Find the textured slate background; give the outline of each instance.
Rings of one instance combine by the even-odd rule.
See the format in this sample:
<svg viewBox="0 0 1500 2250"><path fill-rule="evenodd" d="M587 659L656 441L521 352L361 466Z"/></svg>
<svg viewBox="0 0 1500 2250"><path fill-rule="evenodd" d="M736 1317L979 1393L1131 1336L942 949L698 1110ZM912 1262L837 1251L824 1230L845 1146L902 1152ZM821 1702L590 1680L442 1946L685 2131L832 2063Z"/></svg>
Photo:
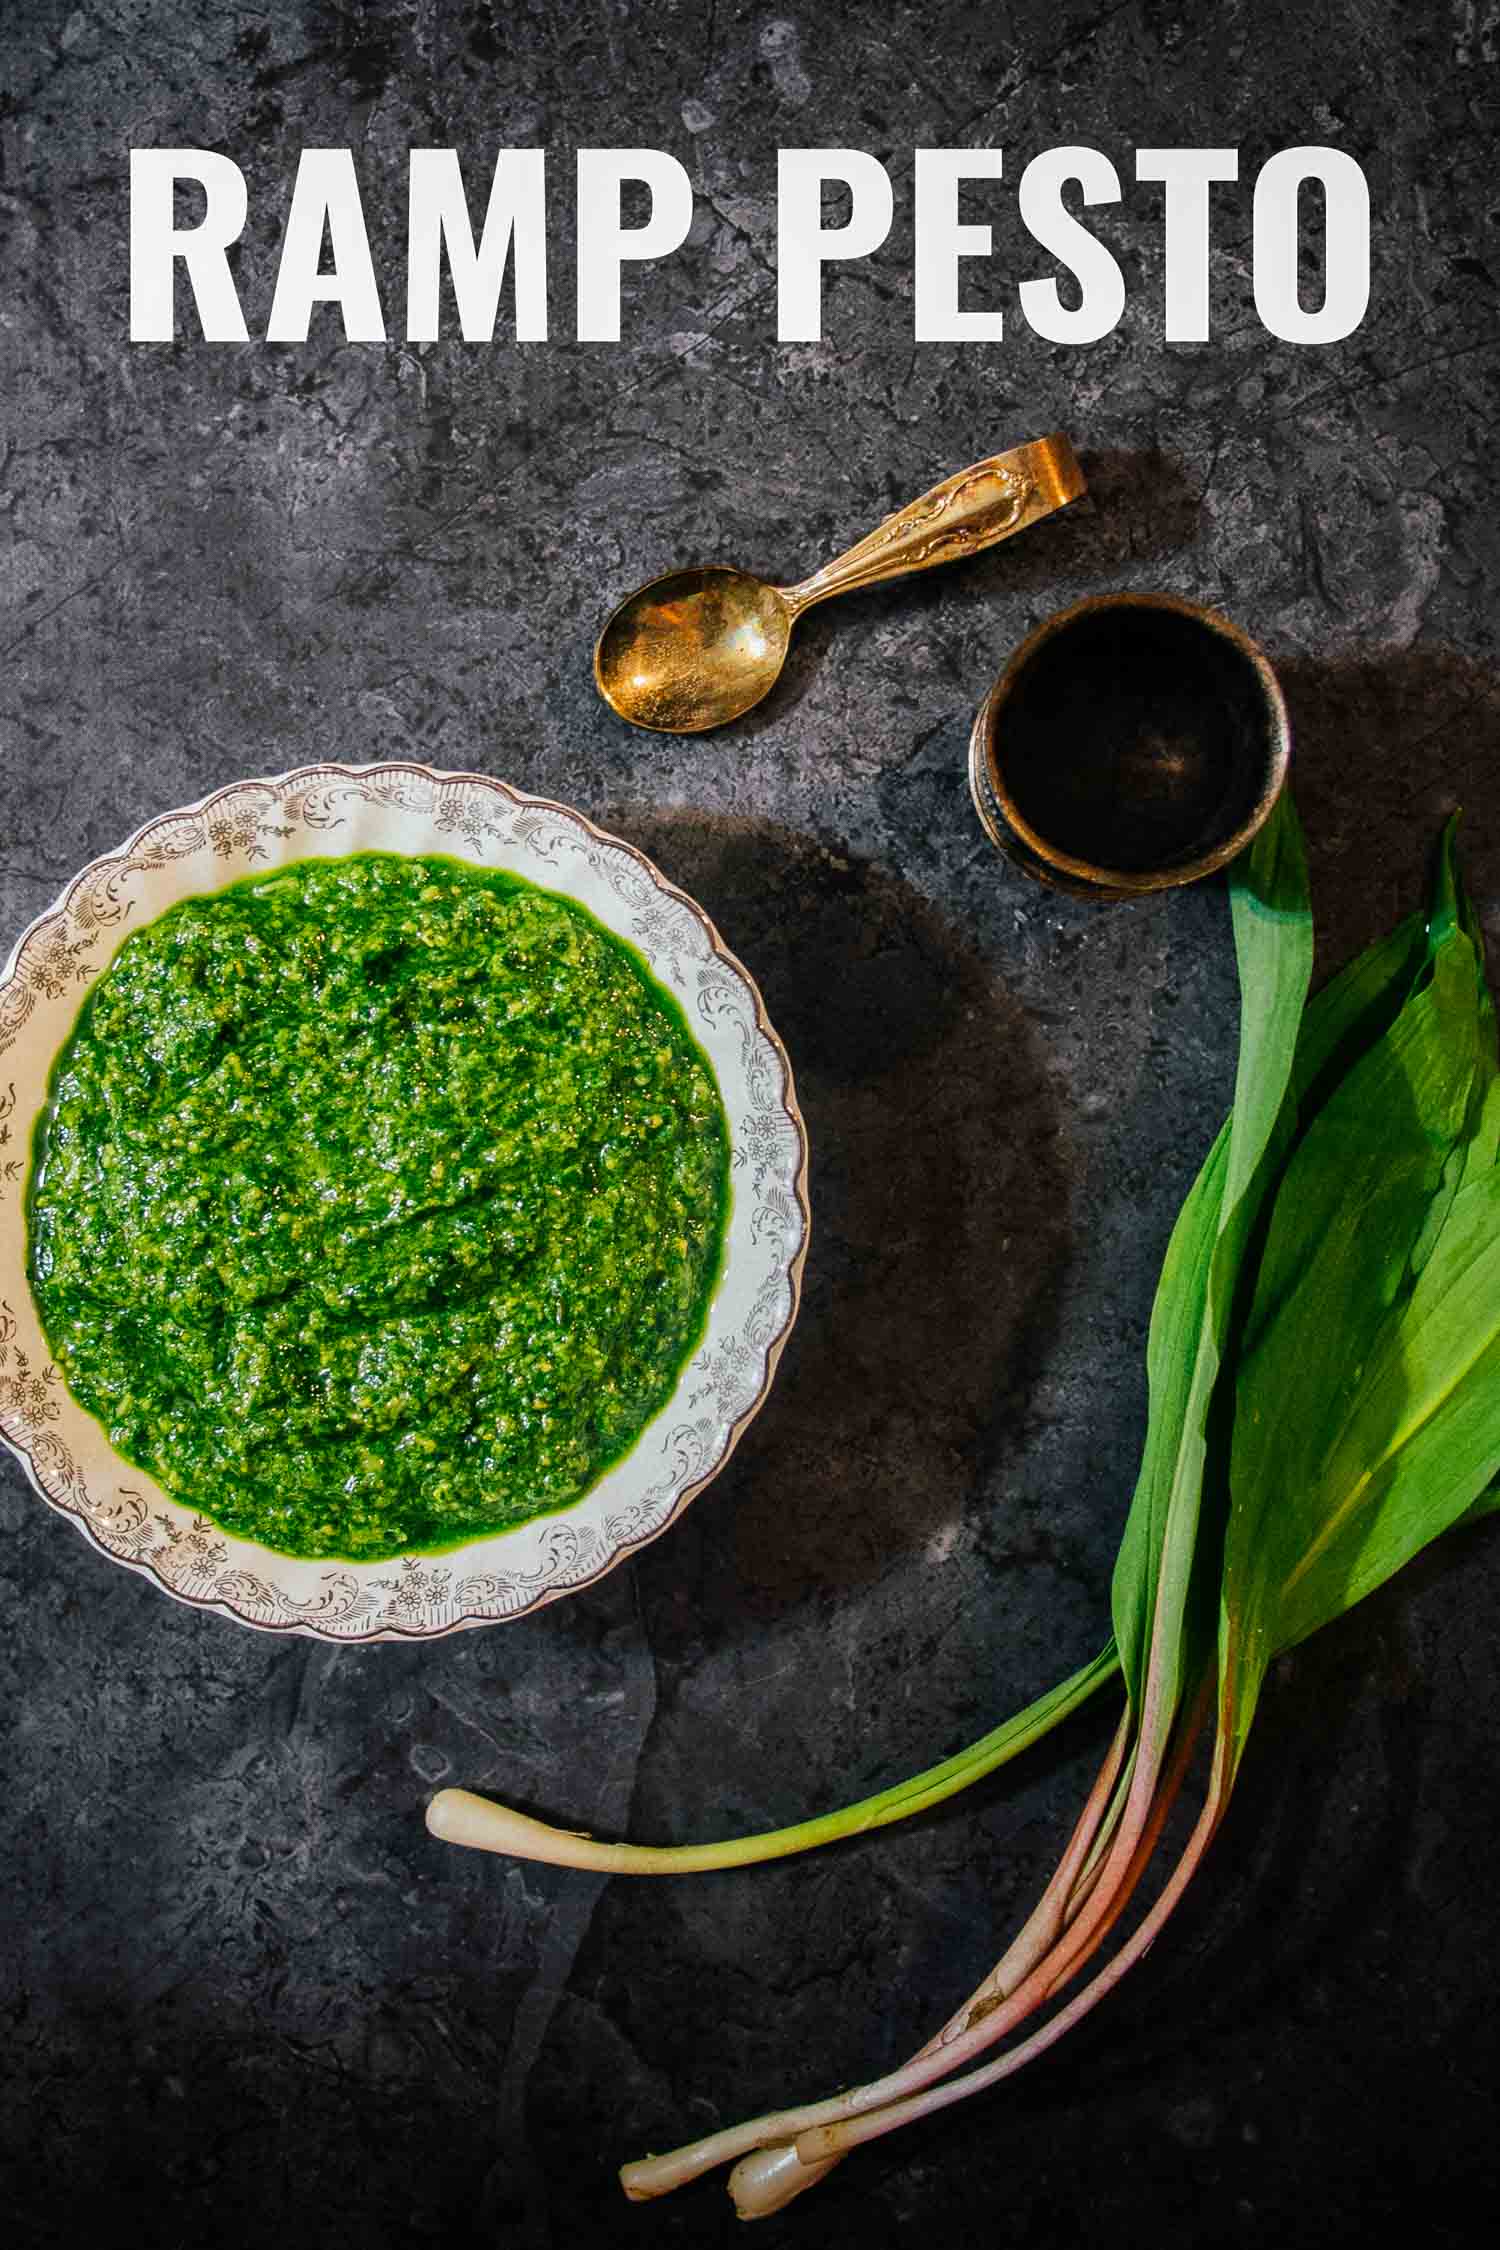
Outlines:
<svg viewBox="0 0 1500 2250"><path fill-rule="evenodd" d="M233 1630L103 1563L1 1465L5 2208L24 2244L623 2243L727 2242L736 2225L716 2185L640 2213L617 2199L620 2158L897 2060L971 1987L1043 1880L1108 1730L1104 1713L938 1817L822 1857L685 1886L610 1886L448 1851L421 1827L431 1786L461 1779L602 1831L671 1838L783 1821L891 1780L966 1740L1096 1647L1141 1424L1144 1322L1170 1218L1227 1099L1233 983L1221 888L1098 913L1041 895L994 861L967 807L962 754L972 709L1010 646L1046 610L1087 590L1164 586L1224 604L1284 668L1328 968L1407 906L1440 814L1463 799L1471 874L1500 936L1500 712L1495 679L1496 8L1028 0L1017 6L494 5L13 0L0 35L0 429L0 947L81 863L150 815L242 774L394 753L495 772L617 826L703 901L759 976L799 1071L815 1152L808 1300L769 1406L723 1478L673 1535L597 1588L528 1622L419 1649L329 1650ZM1020 2244L1347 2244L1392 2215L1437 2244L1471 2240L1466 2197L1495 2192L1497 1533L1452 1541L1277 1674L1230 1824L1171 1936L1060 2059L979 2104L863 2155L764 2233L767 2243L916 2244L980 2225ZM1130 282L1125 321L1098 346L939 347L910 343L910 149L1001 143L993 289L1040 268L1011 200L1029 154L1077 139L1129 161L1141 144L1236 145L1246 177L1279 145L1331 140L1365 164L1376 218L1371 313L1343 347L1298 351L1263 333L1249 295L1249 190L1215 190L1214 342L1164 346L1158 191L1099 218ZM219 146L248 174L252 215L237 267L253 333L265 325L286 191L301 146L352 145L394 328L400 323L406 150L453 144L481 182L497 146L547 145L553 168L553 343L350 347L325 313L304 348L128 344L125 159L130 144ZM700 743L631 734L595 702L588 649L609 600L673 559L717 555L798 574L951 467L1058 424L1086 450L1093 499L1071 519L977 563L816 613L764 711ZM678 153L699 197L691 246L628 284L621 346L570 343L572 148L641 143ZM881 256L830 281L824 345L774 343L775 149L864 146L892 164L899 218Z"/></svg>

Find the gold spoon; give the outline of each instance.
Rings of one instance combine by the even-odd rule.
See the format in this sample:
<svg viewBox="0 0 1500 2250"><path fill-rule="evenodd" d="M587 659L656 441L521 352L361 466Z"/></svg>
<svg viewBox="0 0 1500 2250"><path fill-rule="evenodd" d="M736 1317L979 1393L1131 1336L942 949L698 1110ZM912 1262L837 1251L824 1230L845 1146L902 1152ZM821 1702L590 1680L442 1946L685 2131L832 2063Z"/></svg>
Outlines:
<svg viewBox="0 0 1500 2250"><path fill-rule="evenodd" d="M707 730L742 715L767 694L783 668L793 622L812 605L841 593L978 553L1077 499L1086 488L1068 437L1056 433L965 468L890 517L859 543L797 586L779 589L733 567L713 565L678 570L642 586L614 611L595 645L595 677L601 695L620 716L641 727L681 734Z"/></svg>

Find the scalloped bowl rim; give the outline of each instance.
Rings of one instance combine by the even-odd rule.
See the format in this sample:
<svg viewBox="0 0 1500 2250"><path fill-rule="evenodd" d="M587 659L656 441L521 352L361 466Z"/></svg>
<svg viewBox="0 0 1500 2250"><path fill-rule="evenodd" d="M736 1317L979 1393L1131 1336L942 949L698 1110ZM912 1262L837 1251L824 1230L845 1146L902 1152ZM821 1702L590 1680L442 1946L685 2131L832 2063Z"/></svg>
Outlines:
<svg viewBox="0 0 1500 2250"><path fill-rule="evenodd" d="M666 1531L724 1467L766 1397L798 1310L810 1228L807 1137L790 1064L755 982L704 912L639 850L572 807L485 775L395 759L359 766L320 763L230 784L146 822L120 847L89 862L19 935L0 974L0 1122L22 1154L0 1166L0 1436L44 1501L71 1521L99 1553L145 1577L176 1600L251 1627L339 1644L422 1640L526 1615L591 1583ZM665 1405L627 1454L574 1506L448 1551L365 1563L284 1557L232 1535L175 1501L113 1450L102 1427L69 1397L48 1357L26 1279L24 1199L32 1136L55 1058L90 984L130 931L174 902L298 859L372 849L425 850L511 870L581 902L636 947L679 1001L714 1065L730 1126L733 1196L724 1264L702 1340Z"/></svg>

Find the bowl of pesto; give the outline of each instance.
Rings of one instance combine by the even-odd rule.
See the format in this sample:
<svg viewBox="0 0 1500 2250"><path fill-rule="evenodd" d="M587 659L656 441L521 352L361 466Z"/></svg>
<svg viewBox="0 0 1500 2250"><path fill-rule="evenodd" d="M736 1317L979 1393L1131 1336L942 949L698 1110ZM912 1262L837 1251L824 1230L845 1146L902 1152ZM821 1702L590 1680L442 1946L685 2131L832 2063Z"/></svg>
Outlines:
<svg viewBox="0 0 1500 2250"><path fill-rule="evenodd" d="M19 940L0 980L0 1432L41 1494L104 1552L179 1598L257 1627L344 1641L423 1637L521 1615L593 1579L669 1526L722 1466L766 1395L796 1312L808 1231L806 1138L788 1062L752 980L702 912L635 850L569 809L484 777L391 765L313 768L235 786L156 821L84 871Z"/></svg>

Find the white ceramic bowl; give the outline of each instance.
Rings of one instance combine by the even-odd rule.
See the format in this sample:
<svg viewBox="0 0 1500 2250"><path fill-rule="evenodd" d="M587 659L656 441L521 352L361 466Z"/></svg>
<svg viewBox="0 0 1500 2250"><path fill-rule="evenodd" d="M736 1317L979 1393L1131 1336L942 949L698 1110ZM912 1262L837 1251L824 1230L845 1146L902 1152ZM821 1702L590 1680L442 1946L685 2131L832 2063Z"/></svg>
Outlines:
<svg viewBox="0 0 1500 2250"><path fill-rule="evenodd" d="M589 1582L669 1527L723 1465L765 1397L796 1312L808 1234L806 1138L788 1061L751 979L702 911L635 850L569 809L487 778L398 763L357 768L310 766L275 779L242 782L148 824L119 851L91 864L20 938L0 979L0 1432L40 1493L110 1558L149 1577L172 1596L251 1626L341 1642L415 1639L522 1615ZM576 900L637 948L683 1007L717 1075L730 1127L732 1199L724 1263L703 1340L668 1403L625 1457L575 1506L443 1554L361 1563L298 1560L230 1535L177 1503L114 1452L101 1425L73 1401L50 1361L27 1284L24 1201L31 1140L56 1054L73 1026L84 993L131 931L178 901L289 861L371 850L444 853L515 873Z"/></svg>

